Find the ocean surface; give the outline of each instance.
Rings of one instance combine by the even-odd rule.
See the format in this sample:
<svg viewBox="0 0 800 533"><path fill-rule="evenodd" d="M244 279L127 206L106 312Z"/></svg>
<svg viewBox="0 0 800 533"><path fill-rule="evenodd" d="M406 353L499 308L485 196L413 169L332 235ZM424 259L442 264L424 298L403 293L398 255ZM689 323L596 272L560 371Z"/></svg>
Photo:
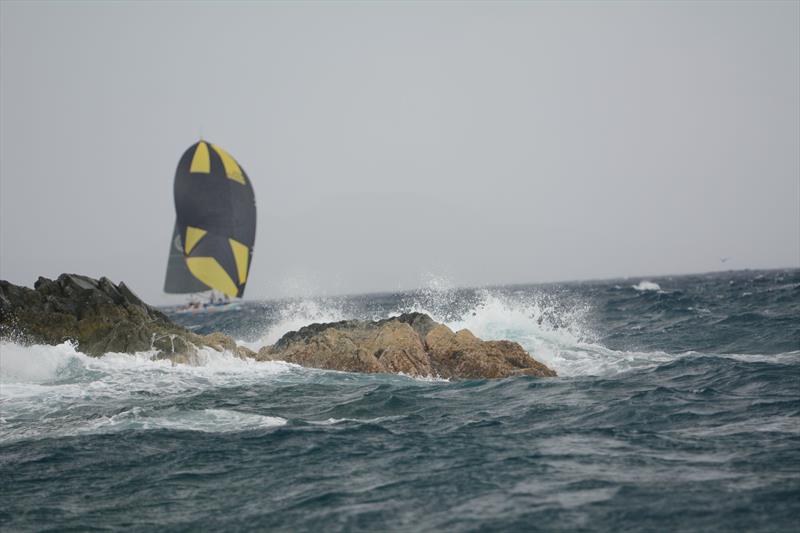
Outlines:
<svg viewBox="0 0 800 533"><path fill-rule="evenodd" d="M520 531L531 530L644 531L798 531L800 520L800 270L774 270L477 289L432 288L408 293L250 303L237 311L206 315L172 315L175 320L202 333L220 329L254 348L274 342L284 333L310 323L350 318L381 318L412 310L424 311L455 329L468 328L483 339L514 339L561 377L449 382L392 375L363 375L306 369L280 362L259 363L205 351L203 365L193 367L152 360L149 353L88 358L69 346L28 346L0 343L0 530L82 530L127 528L143 530Z"/></svg>

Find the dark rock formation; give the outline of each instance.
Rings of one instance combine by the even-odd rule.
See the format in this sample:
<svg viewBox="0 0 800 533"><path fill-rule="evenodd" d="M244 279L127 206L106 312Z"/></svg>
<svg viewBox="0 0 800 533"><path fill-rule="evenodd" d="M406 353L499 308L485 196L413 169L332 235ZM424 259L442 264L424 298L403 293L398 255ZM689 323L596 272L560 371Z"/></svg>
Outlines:
<svg viewBox="0 0 800 533"><path fill-rule="evenodd" d="M375 322L352 320L326 324L313 324L286 334L274 346L262 348L256 357L261 360L282 360L310 367L355 372L382 373L403 373L413 376L438 376L444 378L499 378L522 375L539 376L556 376L555 372L532 358L519 344L508 341L482 341L466 329L456 333L422 313L411 313Z"/></svg>
<svg viewBox="0 0 800 533"><path fill-rule="evenodd" d="M226 350L240 357L253 357L260 360L282 360L310 367L353 372L380 373L403 373L413 376L438 376L444 378L498 378L521 375L540 376L556 376L555 372L530 357L519 344L508 341L482 341L465 329L456 333L422 313L412 313L375 322L352 320L326 324L313 324L286 334L273 346L263 348L256 354L222 333L200 336L172 322L163 313L141 301L123 282L116 286L106 278L94 279L76 274L63 274L55 281L40 277L32 289L0 281L0 337L10 337L23 342L58 344L68 340L77 342L77 349L89 355L98 356L108 352L134 353L154 349L175 362L193 362L198 347L208 347L221 351Z"/></svg>
<svg viewBox="0 0 800 533"><path fill-rule="evenodd" d="M143 302L123 283L116 285L104 277L98 280L76 274L62 274L56 281L40 277L32 289L14 285L6 281L0 281L0 335L30 342L56 344L69 340L77 342L78 350L89 355L98 356L108 352L133 352L157 349L164 355L190 357L195 353L195 347L208 345L203 338L171 322L164 314Z"/></svg>

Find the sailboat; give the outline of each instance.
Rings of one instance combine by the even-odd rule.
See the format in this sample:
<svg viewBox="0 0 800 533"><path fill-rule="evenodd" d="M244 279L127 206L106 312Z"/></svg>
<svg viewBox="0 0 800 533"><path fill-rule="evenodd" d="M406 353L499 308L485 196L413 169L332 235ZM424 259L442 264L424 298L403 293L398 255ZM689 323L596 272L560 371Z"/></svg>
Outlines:
<svg viewBox="0 0 800 533"><path fill-rule="evenodd" d="M181 310L187 312L202 312L226 310L240 306L236 299L243 297L252 260L256 225L256 207L252 183L241 165L227 152L217 145L201 140L188 148L181 157L175 174L174 189L176 220L170 244L164 291L173 294L196 294L213 291L206 301L196 299Z"/></svg>

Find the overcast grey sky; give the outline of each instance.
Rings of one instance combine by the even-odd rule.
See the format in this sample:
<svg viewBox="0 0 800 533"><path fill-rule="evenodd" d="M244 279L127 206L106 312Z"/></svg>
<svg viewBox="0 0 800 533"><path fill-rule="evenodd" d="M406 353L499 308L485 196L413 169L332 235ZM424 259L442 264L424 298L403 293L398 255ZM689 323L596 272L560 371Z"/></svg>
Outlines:
<svg viewBox="0 0 800 533"><path fill-rule="evenodd" d="M153 304L169 301L161 292L174 217L172 183L179 155L202 135L236 156L253 181L258 207L257 239L247 298L391 290L417 287L436 276L458 286L800 265L800 2L608 3L209 3L1 3L0 11L0 277L22 285L66 271L123 280Z"/></svg>

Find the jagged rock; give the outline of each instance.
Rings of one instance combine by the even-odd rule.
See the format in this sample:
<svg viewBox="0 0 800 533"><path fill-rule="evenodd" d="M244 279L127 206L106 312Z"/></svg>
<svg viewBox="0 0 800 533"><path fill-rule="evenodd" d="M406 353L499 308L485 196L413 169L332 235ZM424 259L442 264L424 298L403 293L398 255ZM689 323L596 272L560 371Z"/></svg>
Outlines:
<svg viewBox="0 0 800 533"><path fill-rule="evenodd" d="M236 344L232 338L219 332L201 336L173 323L163 313L141 301L123 282L116 286L106 278L95 279L73 274L62 274L56 281L39 277L32 290L0 280L0 336L26 342L57 344L70 340L77 342L77 349L89 355L98 356L108 352L132 353L154 349L174 362L193 363L197 361L197 348L208 347L244 358L287 361L309 367L367 373L402 373L412 376L437 376L445 378L499 378L519 375L556 376L555 372L530 357L519 344L508 341L482 341L466 329L456 333L422 313L411 313L375 322L354 320L323 324L313 324L286 334L273 346L263 348L257 353Z"/></svg>
<svg viewBox="0 0 800 533"><path fill-rule="evenodd" d="M6 281L0 281L0 336L11 337L23 341L56 344L69 340L77 342L77 349L88 355L99 356L107 352L120 352L131 353L155 348L164 356L179 356L184 359L194 357L196 347L207 345L201 337L171 322L163 313L141 301L124 283L116 285L104 277L98 280L85 276L63 273L56 281L41 277L34 283L34 289L17 286Z"/></svg>
<svg viewBox="0 0 800 533"><path fill-rule="evenodd" d="M543 364L535 360L517 343L505 340L495 341L484 341L474 336L470 331L465 329L454 333L444 325L437 325L426 335L425 340L433 366L438 370L438 375L450 378L499 378L517 375L546 376L556 376L555 372Z"/></svg>
<svg viewBox="0 0 800 533"><path fill-rule="evenodd" d="M410 313L376 322L352 320L326 324L313 324L286 334L274 346L262 348L256 356L261 360L282 360L310 367L355 372L382 373L403 373L413 376L437 376L445 378L498 378L521 375L540 376L556 376L555 372L533 358L517 343L509 341L482 341L466 329L456 333L422 313Z"/></svg>

